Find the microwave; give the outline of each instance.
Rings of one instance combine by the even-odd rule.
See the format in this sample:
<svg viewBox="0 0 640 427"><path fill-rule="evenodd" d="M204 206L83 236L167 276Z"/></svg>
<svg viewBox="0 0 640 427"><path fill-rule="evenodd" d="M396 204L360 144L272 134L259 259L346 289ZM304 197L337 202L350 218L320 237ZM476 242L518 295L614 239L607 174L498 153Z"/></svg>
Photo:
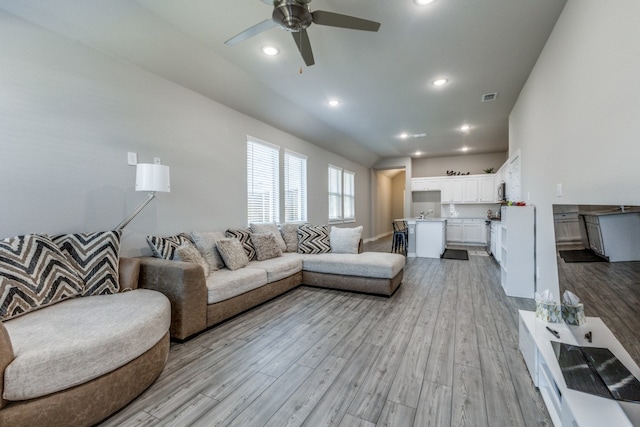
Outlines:
<svg viewBox="0 0 640 427"><path fill-rule="evenodd" d="M506 187L506 183L504 182L503 182L498 185L497 193L498 195L498 201L507 201Z"/></svg>

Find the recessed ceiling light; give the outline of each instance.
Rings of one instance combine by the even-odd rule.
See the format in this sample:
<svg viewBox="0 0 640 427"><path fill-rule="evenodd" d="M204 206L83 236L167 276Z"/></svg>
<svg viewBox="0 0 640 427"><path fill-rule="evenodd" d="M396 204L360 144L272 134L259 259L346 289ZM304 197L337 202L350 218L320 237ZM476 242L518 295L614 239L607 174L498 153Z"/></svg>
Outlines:
<svg viewBox="0 0 640 427"><path fill-rule="evenodd" d="M462 146L461 151L465 152L469 150L469 148L467 147L463 147Z"/></svg>
<svg viewBox="0 0 640 427"><path fill-rule="evenodd" d="M261 50L265 55L272 56L279 54L279 50L276 48L272 46L263 46Z"/></svg>
<svg viewBox="0 0 640 427"><path fill-rule="evenodd" d="M328 104L332 107L337 107L342 103L338 100L336 99L332 99L328 101Z"/></svg>
<svg viewBox="0 0 640 427"><path fill-rule="evenodd" d="M408 133L404 132L399 135L400 138L405 139L409 138L410 134Z"/></svg>
<svg viewBox="0 0 640 427"><path fill-rule="evenodd" d="M434 2L436 0L414 0L414 2L418 5L426 5Z"/></svg>
<svg viewBox="0 0 640 427"><path fill-rule="evenodd" d="M415 151L415 156L421 156L422 154L422 152L421 151L417 151L416 153Z"/></svg>
<svg viewBox="0 0 640 427"><path fill-rule="evenodd" d="M441 79L437 79L433 81L432 80L432 85L437 86L441 86L445 85L448 81L448 79L442 78Z"/></svg>
<svg viewBox="0 0 640 427"><path fill-rule="evenodd" d="M471 127L467 124L463 124L460 128L460 130L464 132L469 131Z"/></svg>

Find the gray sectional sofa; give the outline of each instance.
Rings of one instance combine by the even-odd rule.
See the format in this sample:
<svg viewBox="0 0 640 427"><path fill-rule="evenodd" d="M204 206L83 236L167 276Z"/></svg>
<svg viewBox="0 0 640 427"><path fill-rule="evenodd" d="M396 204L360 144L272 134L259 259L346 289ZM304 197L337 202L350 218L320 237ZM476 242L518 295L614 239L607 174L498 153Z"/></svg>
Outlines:
<svg viewBox="0 0 640 427"><path fill-rule="evenodd" d="M352 253L333 253L307 254L285 251L279 256L262 261L251 260L246 267L233 270L222 268L212 271L206 277L203 266L193 262L184 262L156 257L140 257L141 265L139 287L163 292L171 302L172 318L170 331L173 339L182 340L286 292L302 284L319 287L391 296L401 283L405 261L404 256L391 253L361 252L362 243L359 238ZM288 249L292 250L291 244L287 242Z"/></svg>

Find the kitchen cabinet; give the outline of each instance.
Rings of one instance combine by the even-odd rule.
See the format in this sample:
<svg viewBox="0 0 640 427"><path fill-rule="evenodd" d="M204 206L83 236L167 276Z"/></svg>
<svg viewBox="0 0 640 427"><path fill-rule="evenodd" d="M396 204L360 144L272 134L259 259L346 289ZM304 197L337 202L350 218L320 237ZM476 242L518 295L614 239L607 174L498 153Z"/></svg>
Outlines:
<svg viewBox="0 0 640 427"><path fill-rule="evenodd" d="M533 206L501 206L501 213L501 271L501 284L507 296L527 298L533 299L535 290L535 257L534 253L535 247L534 233L535 227L535 212Z"/></svg>
<svg viewBox="0 0 640 427"><path fill-rule="evenodd" d="M577 210L576 212L558 213L554 213L554 225L556 244L578 244L581 242L580 227Z"/></svg>
<svg viewBox="0 0 640 427"><path fill-rule="evenodd" d="M462 224L462 219L448 219L446 225L446 239L447 243L463 243Z"/></svg>
<svg viewBox="0 0 640 427"><path fill-rule="evenodd" d="M500 264L501 258L501 245L500 241L501 233L501 223L497 221L491 221L490 230L490 235L491 233L490 239L491 245L490 249L491 253L496 261Z"/></svg>
<svg viewBox="0 0 640 427"><path fill-rule="evenodd" d="M462 225L463 229L462 234L464 243L479 244L486 244L486 225L485 220L481 219L464 219Z"/></svg>
<svg viewBox="0 0 640 427"><path fill-rule="evenodd" d="M415 239L416 240L415 253L415 257L434 258L440 258L445 249L445 220L416 220Z"/></svg>
<svg viewBox="0 0 640 427"><path fill-rule="evenodd" d="M498 197L497 194L497 186L495 176L487 176L489 177L478 178L478 202L483 203L495 203Z"/></svg>
<svg viewBox="0 0 640 427"><path fill-rule="evenodd" d="M464 178L448 178L446 179L442 179L441 184L441 203L463 203L464 183Z"/></svg>
<svg viewBox="0 0 640 427"><path fill-rule="evenodd" d="M476 244L486 245L486 228L484 219L464 219L456 218L456 219L447 219L447 235L446 237L447 243L462 243L478 245Z"/></svg>
<svg viewBox="0 0 640 427"><path fill-rule="evenodd" d="M611 262L632 261L636 261L640 260L640 212L632 212L624 213L620 212L614 213L607 212L602 214L583 214L585 224L590 248L595 252L602 256L606 257Z"/></svg>
<svg viewBox="0 0 640 427"><path fill-rule="evenodd" d="M411 183L411 187L412 191L441 191L441 203L445 204L456 203L497 203L497 187L495 175L489 174L487 175L449 176L441 177L422 177L412 178Z"/></svg>
<svg viewBox="0 0 640 427"><path fill-rule="evenodd" d="M412 191L437 191L441 190L441 178L412 178L412 183L411 187Z"/></svg>

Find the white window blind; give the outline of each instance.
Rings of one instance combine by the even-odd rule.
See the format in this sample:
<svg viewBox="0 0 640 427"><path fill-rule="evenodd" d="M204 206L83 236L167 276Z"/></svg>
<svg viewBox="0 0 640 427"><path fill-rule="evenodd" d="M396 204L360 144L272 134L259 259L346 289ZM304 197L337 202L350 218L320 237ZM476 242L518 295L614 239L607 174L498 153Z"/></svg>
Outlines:
<svg viewBox="0 0 640 427"><path fill-rule="evenodd" d="M274 145L248 138L247 143L247 168L248 198L247 202L249 223L268 222L279 222L279 147Z"/></svg>
<svg viewBox="0 0 640 427"><path fill-rule="evenodd" d="M355 173L345 170L343 173L343 218L346 222L346 220L355 220Z"/></svg>
<svg viewBox="0 0 640 427"><path fill-rule="evenodd" d="M332 165L329 165L328 172L328 194L329 216L329 221L341 221L343 217L342 216L342 169Z"/></svg>
<svg viewBox="0 0 640 427"><path fill-rule="evenodd" d="M307 220L307 157L285 149L284 160L284 191L285 203L284 210L285 222L302 222Z"/></svg>

